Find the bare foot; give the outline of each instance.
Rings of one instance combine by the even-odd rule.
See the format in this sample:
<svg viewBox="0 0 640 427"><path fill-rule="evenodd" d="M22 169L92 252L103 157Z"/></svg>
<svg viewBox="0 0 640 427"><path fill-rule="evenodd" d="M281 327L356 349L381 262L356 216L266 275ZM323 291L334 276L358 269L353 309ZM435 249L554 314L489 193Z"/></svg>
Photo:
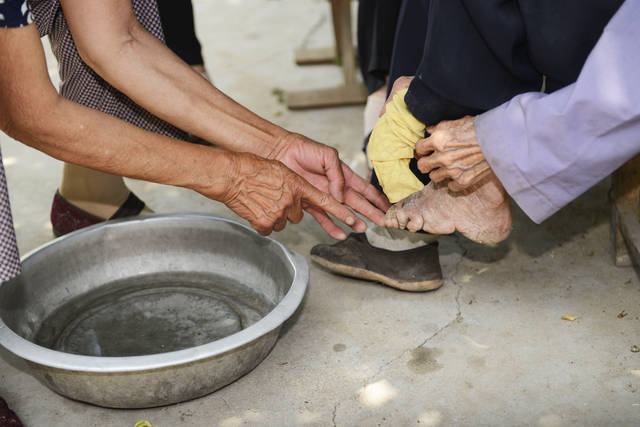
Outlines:
<svg viewBox="0 0 640 427"><path fill-rule="evenodd" d="M447 182L436 183L430 182L424 189L409 196L392 206L387 213L385 223L386 227L401 228L406 228L411 231L423 230L435 234L450 234L457 230L470 240L487 245L497 244L507 238L511 230L512 221L509 200L505 190L493 173L489 177L461 192L451 192L447 186Z"/></svg>

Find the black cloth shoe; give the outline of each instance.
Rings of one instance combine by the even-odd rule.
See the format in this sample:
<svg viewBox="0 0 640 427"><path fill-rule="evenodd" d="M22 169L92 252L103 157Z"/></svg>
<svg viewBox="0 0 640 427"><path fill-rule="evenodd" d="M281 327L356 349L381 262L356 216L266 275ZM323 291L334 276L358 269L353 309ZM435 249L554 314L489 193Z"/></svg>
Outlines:
<svg viewBox="0 0 640 427"><path fill-rule="evenodd" d="M418 248L402 251L391 251L378 248L370 245L364 233L351 233L345 240L331 245L322 243L311 248L311 259L332 272L347 276L365 280L379 282L388 286L403 290L416 292L433 290L439 288L443 282L441 267L439 262L437 242Z"/></svg>

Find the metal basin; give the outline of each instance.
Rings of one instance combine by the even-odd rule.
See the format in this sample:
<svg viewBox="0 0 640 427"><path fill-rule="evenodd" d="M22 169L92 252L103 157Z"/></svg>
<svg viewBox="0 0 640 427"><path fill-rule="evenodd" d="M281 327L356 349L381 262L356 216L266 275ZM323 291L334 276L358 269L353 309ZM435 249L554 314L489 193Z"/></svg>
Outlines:
<svg viewBox="0 0 640 427"><path fill-rule="evenodd" d="M70 398L106 407L137 408L167 405L206 395L228 384L250 371L263 360L275 344L282 323L293 314L302 301L308 281L308 265L301 256L237 223L207 215L182 214L144 217L107 223L77 231L40 247L23 258L23 272L18 278L0 285L0 344L27 361L34 374L51 389Z"/></svg>

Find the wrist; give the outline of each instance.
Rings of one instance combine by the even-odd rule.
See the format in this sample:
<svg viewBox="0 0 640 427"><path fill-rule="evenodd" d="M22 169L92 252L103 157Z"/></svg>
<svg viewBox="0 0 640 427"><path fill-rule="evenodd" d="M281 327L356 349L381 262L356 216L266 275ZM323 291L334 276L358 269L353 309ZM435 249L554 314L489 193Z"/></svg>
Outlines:
<svg viewBox="0 0 640 427"><path fill-rule="evenodd" d="M221 149L207 148L207 155L201 157L201 161L198 162L198 167L193 170L194 173L191 179L191 185L185 186L209 198L223 203L230 198L239 176L239 163L241 154Z"/></svg>
<svg viewBox="0 0 640 427"><path fill-rule="evenodd" d="M282 134L274 138L274 143L269 147L270 149L263 157L270 160L275 160L282 161L288 149L297 144L300 140L306 138L299 134L286 131Z"/></svg>

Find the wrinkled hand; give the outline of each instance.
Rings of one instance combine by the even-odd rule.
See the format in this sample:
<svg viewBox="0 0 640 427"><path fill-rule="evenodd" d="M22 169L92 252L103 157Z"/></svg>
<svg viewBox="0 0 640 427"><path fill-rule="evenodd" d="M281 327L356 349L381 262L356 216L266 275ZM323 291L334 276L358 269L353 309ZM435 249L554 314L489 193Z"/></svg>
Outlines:
<svg viewBox="0 0 640 427"><path fill-rule="evenodd" d="M389 103L397 92L406 89L408 89L411 83L414 78L413 76L401 76L394 81L391 91L385 102L385 106L383 106L379 116L380 117L385 114L386 110L386 104Z"/></svg>
<svg viewBox="0 0 640 427"><path fill-rule="evenodd" d="M351 227L360 228L366 225L350 211L328 194L319 190L278 161L263 159L254 155L245 153L235 154L232 158L233 168L226 174L228 178L225 194L218 198L237 214L250 222L253 227L262 235L267 235L274 231L282 231L288 222L299 223L303 217L303 209L320 212L326 216L328 212ZM333 238L342 239L346 237L343 231L331 222L335 228L325 229Z"/></svg>
<svg viewBox="0 0 640 427"><path fill-rule="evenodd" d="M322 192L331 194L335 199L346 204L378 225L384 225L384 216L390 205L385 196L362 178L356 174L345 164L340 159L338 153L334 148L318 143L298 134L289 134L278 146L270 157L280 161L290 169L298 174ZM333 213L314 206L305 206L305 210L311 214L328 234L334 236L342 232L338 226L334 224L325 211ZM367 227L359 218L355 224L350 224L357 232L363 232Z"/></svg>
<svg viewBox="0 0 640 427"><path fill-rule="evenodd" d="M427 127L430 136L424 139L419 140L416 146L416 154L419 170L424 173L429 173L430 178L435 182L439 182L449 179L448 187L451 191L459 192L481 181L492 173L491 169L478 144L474 127L474 117L468 116L461 119L450 121L443 121L435 126Z"/></svg>

